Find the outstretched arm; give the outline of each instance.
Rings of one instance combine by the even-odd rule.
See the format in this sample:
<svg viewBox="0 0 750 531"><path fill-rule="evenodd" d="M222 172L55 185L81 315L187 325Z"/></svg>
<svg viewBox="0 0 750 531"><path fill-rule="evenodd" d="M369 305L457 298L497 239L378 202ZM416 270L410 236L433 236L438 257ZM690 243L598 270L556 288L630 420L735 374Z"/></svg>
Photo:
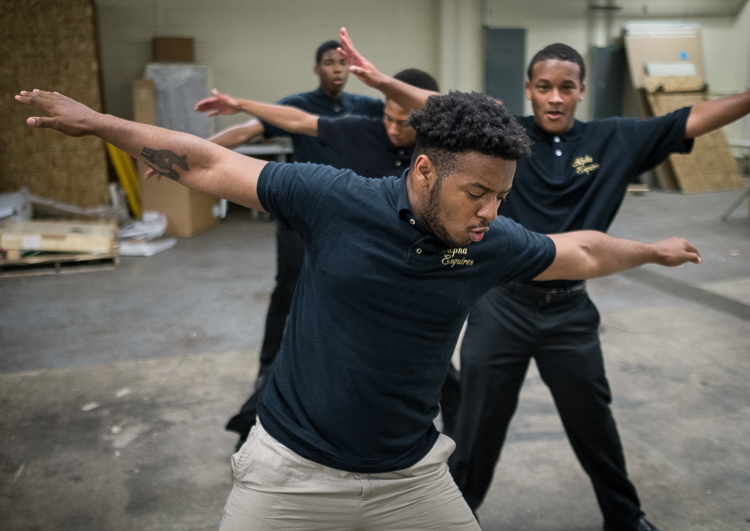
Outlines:
<svg viewBox="0 0 750 531"><path fill-rule="evenodd" d="M665 266L677 266L688 262L701 263L702 259L696 248L684 239L673 238L650 244L612 237L598 231L579 231L560 234L550 235L556 246L556 258L549 268L534 279L542 281L559 279L578 280L595 278L609 275L649 263L653 263Z"/></svg>
<svg viewBox="0 0 750 531"><path fill-rule="evenodd" d="M33 92L22 91L15 97L17 101L45 111L49 116L27 118L27 124L33 127L50 128L72 137L90 135L97 136L147 164L158 173L179 182L184 185L255 209L262 210L257 194L257 179L266 162L244 156L192 135L125 120L109 115L101 114L78 102L58 93L34 90Z"/></svg>
<svg viewBox="0 0 750 531"><path fill-rule="evenodd" d="M405 109L410 110L422 108L426 103L427 98L438 93L418 88L383 74L356 50L346 29L342 27L340 31L340 36L342 47L338 49L349 65L350 72L367 85L380 91L387 97Z"/></svg>
<svg viewBox="0 0 750 531"><path fill-rule="evenodd" d="M741 118L750 113L750 90L742 93L715 100L700 102L692 107L686 125L685 139L689 139L697 137L729 124Z"/></svg>
<svg viewBox="0 0 750 531"><path fill-rule="evenodd" d="M318 116L290 106L260 103L255 101L235 98L212 89L214 96L200 101L195 106L195 110L201 112L207 112L209 117L220 115L231 115L243 112L250 114L264 121L291 133L318 136Z"/></svg>
<svg viewBox="0 0 750 531"><path fill-rule="evenodd" d="M246 143L255 138L263 134L264 128L261 122L257 118L252 118L246 122L229 127L209 137L208 140L221 146L232 149Z"/></svg>

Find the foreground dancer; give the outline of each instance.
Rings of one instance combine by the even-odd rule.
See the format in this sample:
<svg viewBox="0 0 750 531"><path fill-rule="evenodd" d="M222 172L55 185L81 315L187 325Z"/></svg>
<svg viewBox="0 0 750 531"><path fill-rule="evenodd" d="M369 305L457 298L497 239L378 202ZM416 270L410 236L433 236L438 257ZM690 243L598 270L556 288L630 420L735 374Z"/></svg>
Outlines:
<svg viewBox="0 0 750 531"><path fill-rule="evenodd" d="M243 444L255 420L258 394L264 387L282 342L293 295L304 257L304 244L296 233L282 224L276 224L276 276L267 311L263 338L259 355L259 370L253 386L253 392L241 409L240 413L232 417L225 429L239 433L237 449ZM278 104L291 106L304 111L327 117L366 116L374 119L382 117L384 105L380 100L367 96L349 93L344 91L348 78L348 65L337 50L340 45L338 41L330 40L321 44L316 50L313 72L318 79L318 87L312 91L289 95L280 100ZM244 123L229 127L211 136L209 140L223 147L235 148L260 136L267 138L290 135L293 147L292 161L332 165L342 169L338 154L329 146L315 138L301 134L293 134L253 118Z"/></svg>
<svg viewBox="0 0 750 531"><path fill-rule="evenodd" d="M386 99L382 117L377 119L364 116L324 117L285 105L272 105L250 100L236 98L213 90L213 96L196 103L195 110L213 115L231 115L243 112L250 114L268 124L298 136L305 135L319 139L332 150L338 160L336 167L352 170L360 176L375 178L401 174L409 165L414 148L416 133L408 122L409 111L390 100ZM456 370L451 366L451 377L447 378L442 393L440 406L443 430L448 432L454 428L459 396L458 376ZM265 380L258 380L255 391L227 425L240 433L239 448L246 438L256 418L258 399L265 385ZM418 88L431 91L438 91L437 81L428 73L418 69L410 68L397 73L392 78ZM262 356L268 368L274 357Z"/></svg>
<svg viewBox="0 0 750 531"><path fill-rule="evenodd" d="M450 470L471 508L476 511L487 493L531 357L535 359L542 378L549 387L576 456L591 479L604 519L605 531L657 531L644 516L634 487L628 478L621 443L610 408L611 396L598 335L599 315L581 280L548 282L514 282L495 288L482 298L470 314L461 350L461 399L456 428L450 435L456 442L456 450L450 460ZM518 162L512 200L501 205L498 212L537 232L554 233L585 229L607 231L621 204L628 184L642 173L666 159L669 154L690 152L694 139L750 113L750 92L684 108L665 116L644 120L619 118L582 122L575 120L575 111L585 92L585 66L581 55L565 44L552 44L535 55L529 67L526 93L535 114L519 119L532 140L532 156ZM363 82L382 91L402 105L420 108L430 94L415 90L383 75L355 50L346 32L342 30L343 51L351 69Z"/></svg>
<svg viewBox="0 0 750 531"><path fill-rule="evenodd" d="M47 112L50 117L30 117L29 126L55 129L70 136L96 135L188 186L252 208L267 210L303 237L307 254L293 302L286 339L259 405L259 420L242 449L233 456L235 484L226 504L222 530L286 529L312 530L389 529L441 529L476 530L480 528L448 471L447 460L454 447L451 439L435 430L433 420L454 347L467 314L486 290L509 281L595 278L649 263L671 266L702 261L696 249L685 240L674 238L650 244L610 237L595 230L543 236L497 215L497 208L510 191L517 160L529 153L529 138L501 105L481 94L454 93L429 99L426 107L409 118L418 135L410 169L400 177L369 179L326 166L272 163L245 157L193 136L100 114L55 92L23 91L15 99Z"/></svg>

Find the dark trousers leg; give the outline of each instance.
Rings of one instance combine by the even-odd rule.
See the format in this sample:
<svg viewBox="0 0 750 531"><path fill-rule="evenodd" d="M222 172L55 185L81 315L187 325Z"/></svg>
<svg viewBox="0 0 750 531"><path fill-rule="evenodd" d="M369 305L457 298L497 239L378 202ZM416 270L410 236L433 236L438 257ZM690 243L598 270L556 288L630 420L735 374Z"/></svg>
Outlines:
<svg viewBox="0 0 750 531"><path fill-rule="evenodd" d="M461 394L459 371L451 364L445 381L443 385L440 403L442 420L443 420L443 433L449 436L451 436L455 429Z"/></svg>
<svg viewBox="0 0 750 531"><path fill-rule="evenodd" d="M239 447L247 437L256 420L257 404L276 356L280 350L288 315L290 311L292 299L304 258L304 241L293 231L277 223L276 237L277 241L277 267L276 284L271 296L266 318L265 333L260 354L260 366L253 393L243 405L239 413L231 418L225 428L240 434Z"/></svg>
<svg viewBox="0 0 750 531"><path fill-rule="evenodd" d="M576 305L549 317L545 320L547 329L543 331L550 339L535 357L541 377L550 389L571 445L578 459L590 478L607 526L613 529L632 529L641 514L640 504L635 488L628 479L623 452L615 421L610 408L611 394L605 372L598 331L599 315L593 303L585 296Z"/></svg>
<svg viewBox="0 0 750 531"><path fill-rule="evenodd" d="M514 311L504 302L505 296L499 290L494 290L479 301L470 314L461 348L461 397L455 429L451 435L456 443L456 448L449 460L449 466L453 477L470 507L475 511L482 502L490 486L495 468L511 420L517 405L519 392L529 364L529 338L534 337L533 324L525 313Z"/></svg>

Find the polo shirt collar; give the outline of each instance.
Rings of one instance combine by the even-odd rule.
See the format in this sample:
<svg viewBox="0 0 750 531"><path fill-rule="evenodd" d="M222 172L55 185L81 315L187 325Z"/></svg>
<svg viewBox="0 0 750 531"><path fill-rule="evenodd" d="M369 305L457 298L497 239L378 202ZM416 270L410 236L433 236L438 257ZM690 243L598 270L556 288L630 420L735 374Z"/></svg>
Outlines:
<svg viewBox="0 0 750 531"><path fill-rule="evenodd" d="M531 116L531 126L526 128L529 134L533 139L541 141L551 141L555 136L559 136L561 140L567 142L580 140L583 134L583 123L576 119L572 128L564 134L560 135L549 134L541 128Z"/></svg>
<svg viewBox="0 0 750 531"><path fill-rule="evenodd" d="M334 104L341 101L341 96L337 99L332 98L325 93L320 86L313 91L313 95L321 100L330 104ZM342 96L344 94L342 91Z"/></svg>

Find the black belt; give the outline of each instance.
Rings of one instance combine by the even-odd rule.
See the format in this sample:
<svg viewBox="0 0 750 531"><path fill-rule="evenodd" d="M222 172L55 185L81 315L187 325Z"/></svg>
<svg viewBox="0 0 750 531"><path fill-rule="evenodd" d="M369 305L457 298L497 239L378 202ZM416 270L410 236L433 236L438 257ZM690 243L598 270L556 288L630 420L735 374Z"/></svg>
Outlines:
<svg viewBox="0 0 750 531"><path fill-rule="evenodd" d="M586 293L586 286L583 282L566 289L550 288L542 288L524 284L512 283L506 284L506 288L512 293L518 295L546 304L552 304L561 303L582 295Z"/></svg>

